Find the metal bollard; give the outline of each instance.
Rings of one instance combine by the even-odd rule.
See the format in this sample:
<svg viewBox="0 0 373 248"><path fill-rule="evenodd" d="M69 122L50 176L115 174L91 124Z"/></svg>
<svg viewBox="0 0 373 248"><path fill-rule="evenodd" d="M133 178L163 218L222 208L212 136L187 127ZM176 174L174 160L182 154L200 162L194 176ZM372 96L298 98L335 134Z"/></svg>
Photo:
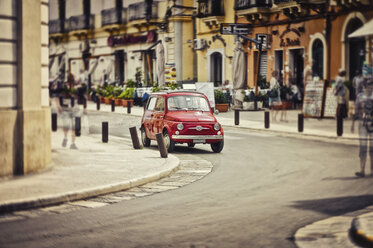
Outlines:
<svg viewBox="0 0 373 248"><path fill-rule="evenodd" d="M88 99L84 98L83 103L83 108L86 109L87 109L87 100Z"/></svg>
<svg viewBox="0 0 373 248"><path fill-rule="evenodd" d="M57 113L52 113L52 131L57 131Z"/></svg>
<svg viewBox="0 0 373 248"><path fill-rule="evenodd" d="M97 96L96 98L96 109L99 110L100 110L100 100Z"/></svg>
<svg viewBox="0 0 373 248"><path fill-rule="evenodd" d="M158 144L158 148L160 152L161 157L163 158L167 158L168 156L168 152L165 145L163 135L162 133L157 133L156 135L156 139Z"/></svg>
<svg viewBox="0 0 373 248"><path fill-rule="evenodd" d="M304 115L302 114L298 114L298 132L303 132L304 128Z"/></svg>
<svg viewBox="0 0 373 248"><path fill-rule="evenodd" d="M134 149L140 149L143 147L140 144L138 137L137 131L136 127L131 127L129 128Z"/></svg>
<svg viewBox="0 0 373 248"><path fill-rule="evenodd" d="M79 137L81 134L81 118L79 117L75 117L75 136Z"/></svg>
<svg viewBox="0 0 373 248"><path fill-rule="evenodd" d="M104 143L108 143L108 122L102 122L102 142Z"/></svg>
<svg viewBox="0 0 373 248"><path fill-rule="evenodd" d="M235 110L235 125L239 125L239 117L240 111L239 110Z"/></svg>
<svg viewBox="0 0 373 248"><path fill-rule="evenodd" d="M71 97L71 107L74 107L75 103L75 101L74 97Z"/></svg>
<svg viewBox="0 0 373 248"><path fill-rule="evenodd" d="M269 111L265 111L264 120L264 125L267 130L270 126L270 113Z"/></svg>
<svg viewBox="0 0 373 248"><path fill-rule="evenodd" d="M111 101L111 111L114 112L115 110L115 101L113 98Z"/></svg>
<svg viewBox="0 0 373 248"><path fill-rule="evenodd" d="M127 104L127 113L130 114L131 112L131 106L132 108L131 104L132 106L131 101L128 101Z"/></svg>
<svg viewBox="0 0 373 248"><path fill-rule="evenodd" d="M338 115L337 118L337 136L342 136L343 134L343 119L341 115Z"/></svg>

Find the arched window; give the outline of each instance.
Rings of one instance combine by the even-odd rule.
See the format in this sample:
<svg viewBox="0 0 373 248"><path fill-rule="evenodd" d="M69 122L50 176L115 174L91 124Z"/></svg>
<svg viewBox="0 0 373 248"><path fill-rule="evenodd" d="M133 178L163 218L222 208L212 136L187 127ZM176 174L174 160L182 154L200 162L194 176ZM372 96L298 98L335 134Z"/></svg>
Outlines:
<svg viewBox="0 0 373 248"><path fill-rule="evenodd" d="M317 76L321 79L323 79L324 75L323 76L324 68L324 63L323 59L324 53L324 49L322 41L320 39L316 39L313 43L312 48L312 58L313 62L312 67L313 77Z"/></svg>
<svg viewBox="0 0 373 248"><path fill-rule="evenodd" d="M211 81L214 82L214 86L221 86L222 84L222 57L221 53L217 52L215 52L211 54Z"/></svg>

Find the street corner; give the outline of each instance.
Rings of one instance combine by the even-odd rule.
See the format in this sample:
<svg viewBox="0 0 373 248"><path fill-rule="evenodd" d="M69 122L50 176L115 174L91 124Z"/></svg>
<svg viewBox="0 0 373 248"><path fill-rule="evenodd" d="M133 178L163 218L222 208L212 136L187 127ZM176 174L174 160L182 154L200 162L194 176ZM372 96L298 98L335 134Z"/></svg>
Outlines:
<svg viewBox="0 0 373 248"><path fill-rule="evenodd" d="M354 218L353 219L351 223L350 233L353 240L358 244L364 247L373 247L373 212L372 212L358 216Z"/></svg>

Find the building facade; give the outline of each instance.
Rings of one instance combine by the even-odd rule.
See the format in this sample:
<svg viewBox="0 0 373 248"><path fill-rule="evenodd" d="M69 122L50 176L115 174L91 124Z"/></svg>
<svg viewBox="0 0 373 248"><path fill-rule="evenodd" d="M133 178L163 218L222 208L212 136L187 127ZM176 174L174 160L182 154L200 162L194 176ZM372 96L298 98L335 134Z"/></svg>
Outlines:
<svg viewBox="0 0 373 248"><path fill-rule="evenodd" d="M51 160L51 115L49 105L48 78L48 0L39 1L27 0L6 0L0 2L0 26L2 31L0 35L0 44L1 48L0 61L0 150L0 176L20 175L37 171L47 167Z"/></svg>
<svg viewBox="0 0 373 248"><path fill-rule="evenodd" d="M101 84L105 81L112 83L123 84L129 79L135 80L135 73L141 71L142 83L146 87L158 82L155 68L156 62L155 50L158 43L162 42L165 48L166 63L176 70L176 79L180 82L193 79L193 72L188 66L184 67L188 60L192 60L191 49L187 51L188 47L187 39L192 39L192 16L187 13L194 1L182 0L175 1L165 0L161 1L125 0L84 0L80 1L68 0L50 0L50 79L54 80L59 77L66 81L68 73L72 73L76 78L83 71L91 84Z"/></svg>
<svg viewBox="0 0 373 248"><path fill-rule="evenodd" d="M344 1L325 1L321 0L297 1L280 0L252 1L240 1L236 0L235 6L237 22L247 24L252 30L250 36L258 39L262 38L264 42L260 60L258 58L259 47L249 43L245 45L248 56L249 87L253 87L255 83L254 76L259 67L259 74L269 81L273 71L278 71L285 85L297 84L302 91L304 87L304 74L308 67L312 69L312 76L326 80L328 84L335 79L340 68L345 69L347 73L347 78L351 80L355 75L357 70L361 69L364 61L372 64L372 56L368 51L372 44L365 38L349 39L347 36L373 17L373 4L368 0L357 1L352 3Z"/></svg>

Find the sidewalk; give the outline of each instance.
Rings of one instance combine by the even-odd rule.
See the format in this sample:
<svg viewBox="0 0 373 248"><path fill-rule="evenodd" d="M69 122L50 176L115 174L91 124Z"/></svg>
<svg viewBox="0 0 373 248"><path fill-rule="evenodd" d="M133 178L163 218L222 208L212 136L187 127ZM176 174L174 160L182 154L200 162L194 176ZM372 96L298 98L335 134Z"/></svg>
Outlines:
<svg viewBox="0 0 373 248"><path fill-rule="evenodd" d="M79 149L76 150L70 149L70 142L64 149L61 145L63 138L63 133L61 129L56 132L52 132L52 165L44 171L35 174L22 176L9 179L4 179L0 181L0 213L31 208L46 206L76 200L107 193L126 189L157 180L168 175L173 171L179 167L179 159L170 154L168 158L161 158L158 151L146 149L134 150L130 141L123 139L110 136L108 143L102 143L100 135L90 135L77 137L75 142Z"/></svg>

